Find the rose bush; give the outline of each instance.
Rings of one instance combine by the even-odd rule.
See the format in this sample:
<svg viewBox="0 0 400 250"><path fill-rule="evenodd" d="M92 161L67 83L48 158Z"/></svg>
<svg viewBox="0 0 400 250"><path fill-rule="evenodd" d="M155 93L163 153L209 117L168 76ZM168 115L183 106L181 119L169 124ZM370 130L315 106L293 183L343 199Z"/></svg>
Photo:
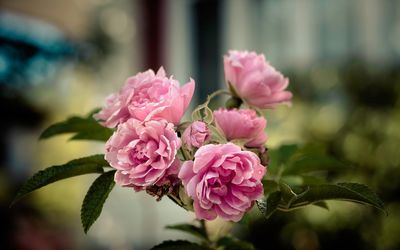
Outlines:
<svg viewBox="0 0 400 250"><path fill-rule="evenodd" d="M242 99L247 103L252 106L260 108L272 108L281 103L289 104L292 97L291 92L285 91L290 81L285 77L266 61L264 55L258 55L254 52L240 51L231 50L224 58L224 69L226 82L233 91Z"/></svg>
<svg viewBox="0 0 400 250"><path fill-rule="evenodd" d="M216 123L221 129L228 140L232 140L239 139L245 140L245 145L249 147L263 147L267 140L267 136L265 130L267 123L266 119L263 117L257 117L256 112L251 109L230 109L232 110L224 109L219 109L213 112L214 118Z"/></svg>
<svg viewBox="0 0 400 250"><path fill-rule="evenodd" d="M126 121L130 118L134 118L141 121L150 120L164 119L176 125L179 123L191 100L194 92L195 83L193 79L182 87L179 86L179 82L175 80L171 77L167 78L164 70L161 66L156 75L152 69L141 73L127 79L125 84L118 93L115 93L107 97L105 107L98 113L94 116L97 120L101 121L104 126L112 128Z"/></svg>
<svg viewBox="0 0 400 250"><path fill-rule="evenodd" d="M85 234L100 215L103 205L115 184L145 192L159 200L166 196L187 211L194 211L199 223L173 225L168 228L187 232L199 237L201 245L186 241L167 241L152 249L227 249L242 247L253 250L252 245L235 238L231 233L212 235L204 220L212 220L218 218L238 222L255 203L264 217L268 218L277 211L291 211L312 204L327 208L326 200L338 199L371 205L383 211L384 205L377 195L363 184L342 182L331 185L321 173L313 179L312 172L347 169L344 164L312 146L291 144L267 150L266 118L257 115L259 108L272 108L281 103L289 104L293 94L287 91L288 79L267 63L263 55L245 51L231 51L224 57L225 75L230 91L218 90L208 96L205 102L197 106L192 113L192 120L179 123L194 94L194 80L181 87L172 77L167 78L162 67L156 74L151 70L136 75L128 79L119 92L110 96L104 108L94 116L99 122L90 117L72 117L62 122L54 124L44 131L40 138L48 138L57 134L74 133L70 140L86 140L105 141L105 155L99 154L84 157L70 161L62 165L55 165L37 173L21 187L13 203L28 193L59 180L85 174L99 174L88 190L81 207L81 220ZM211 99L221 94L231 95L224 107L212 112ZM264 177L267 164L271 170L268 176Z"/></svg>
<svg viewBox="0 0 400 250"><path fill-rule="evenodd" d="M263 187L261 180L266 171L265 167L261 165L260 161L256 154L249 151L242 151L240 147L231 143L214 145L210 144L200 147L196 153L193 161L188 161L184 162L178 176L181 180L187 193L193 200L193 206L197 219L203 219L210 220L214 219L218 216L226 220L238 221L243 217L244 213L251 208L255 200L261 198L263 194Z"/></svg>
<svg viewBox="0 0 400 250"><path fill-rule="evenodd" d="M130 119L119 126L117 130L106 143L106 152L105 157L112 167L116 169L115 178L115 182L120 185L134 187L136 191L142 190L153 185L164 185L170 175L177 175L180 163L176 156L177 151L181 145L181 142L173 128L173 124L163 120L157 121L155 120L144 122L134 119Z"/></svg>

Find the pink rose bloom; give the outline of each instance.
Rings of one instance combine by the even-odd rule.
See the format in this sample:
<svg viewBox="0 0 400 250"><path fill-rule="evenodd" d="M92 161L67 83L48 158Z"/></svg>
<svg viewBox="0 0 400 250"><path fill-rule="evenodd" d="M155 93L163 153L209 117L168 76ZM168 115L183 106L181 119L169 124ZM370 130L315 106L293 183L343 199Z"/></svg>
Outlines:
<svg viewBox="0 0 400 250"><path fill-rule="evenodd" d="M240 51L229 51L228 55L224 56L224 66L225 78L228 84L230 84L238 96L250 105L260 108L272 108L281 103L289 104L292 97L292 92L285 91L290 81L266 61L264 55L258 55L254 52Z"/></svg>
<svg viewBox="0 0 400 250"><path fill-rule="evenodd" d="M229 110L225 109L220 109L213 112L215 121L224 133L225 137L229 140L239 139L243 139L247 141L245 145L249 147L263 147L267 140L267 136L265 130L267 123L266 119L263 117L258 117L255 111L251 109L233 109Z"/></svg>
<svg viewBox="0 0 400 250"><path fill-rule="evenodd" d="M153 185L164 185L170 175L177 174L179 167L179 161L176 157L177 151L181 145L180 140L174 130L174 125L164 120L153 120L144 122L134 119L128 119L125 123L121 124L107 142L105 158L116 171L115 178L116 183L122 186L129 186L134 187L136 191L142 190Z"/></svg>
<svg viewBox="0 0 400 250"><path fill-rule="evenodd" d="M189 127L186 128L182 136L182 140L183 144L187 146L187 148L192 149L193 147L198 148L202 146L208 139L209 137L209 133L207 125L203 122L199 121L194 121L196 122L191 123Z"/></svg>
<svg viewBox="0 0 400 250"><path fill-rule="evenodd" d="M200 147L196 153L194 161L185 161L178 176L182 181L186 192L193 200L193 205L196 216L199 219L213 220L218 216L226 220L239 221L243 216L253 205L255 200L261 198L263 194L263 186L261 181L266 171L265 167L261 165L260 160L254 152L246 151L241 151L240 147L232 143L215 145L210 144Z"/></svg>
<svg viewBox="0 0 400 250"><path fill-rule="evenodd" d="M184 114L192 98L194 92L195 84L193 79L181 88L179 82L171 77L167 78L164 70L161 66L156 75L152 70L140 73L127 79L125 84L120 91L107 97L105 106L100 112L95 115L96 119L101 121L104 126L112 128L124 122L130 118L134 118L141 121L153 119L164 119L177 125Z"/></svg>

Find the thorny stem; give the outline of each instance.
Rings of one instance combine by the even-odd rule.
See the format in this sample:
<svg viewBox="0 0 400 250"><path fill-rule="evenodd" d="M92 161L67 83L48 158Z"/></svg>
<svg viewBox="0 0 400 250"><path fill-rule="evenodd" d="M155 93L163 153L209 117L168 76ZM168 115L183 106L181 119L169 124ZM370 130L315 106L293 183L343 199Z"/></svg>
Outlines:
<svg viewBox="0 0 400 250"><path fill-rule="evenodd" d="M201 114L201 110L209 108L208 107L208 105L213 98L219 95L224 94L228 95L232 95L232 93L226 90L222 89L221 89L214 92L207 96L207 98L205 102L199 105L193 110L192 115L192 120L196 120L195 115L196 113L200 113ZM199 115L201 116L203 115Z"/></svg>

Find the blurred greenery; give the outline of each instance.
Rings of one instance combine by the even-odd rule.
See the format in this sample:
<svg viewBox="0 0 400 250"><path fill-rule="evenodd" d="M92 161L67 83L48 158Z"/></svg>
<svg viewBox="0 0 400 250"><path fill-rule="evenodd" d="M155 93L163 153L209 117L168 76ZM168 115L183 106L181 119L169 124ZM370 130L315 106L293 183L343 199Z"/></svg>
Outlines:
<svg viewBox="0 0 400 250"><path fill-rule="evenodd" d="M296 124L294 140L300 142L313 145L331 156L334 163L337 159L349 167L343 171L330 171L326 177L331 181L349 181L367 184L384 200L388 215L375 210L348 203L328 201L329 211L316 207L309 207L289 213L276 213L268 220L253 218L249 225L238 233L242 238L253 243L260 249L398 249L400 242L398 235L400 231L399 207L400 203L398 194L400 190L400 155L397 151L400 147L400 71L398 66L392 66L376 69L355 59L338 67L336 64L320 64L313 67L309 73L293 71L289 74L295 98L292 108L279 124L273 121L282 114L267 113L270 128L269 132L272 138L284 134L287 127L282 124L291 122ZM287 145L283 158L290 156L296 147ZM273 164L282 159L271 150L270 158ZM343 166L336 164L329 164L329 170L335 170L335 165L343 170ZM278 140L272 142L276 146L286 141ZM301 112L299 119L293 118L295 112ZM269 173L276 174L276 169L271 168ZM310 170L314 168L305 161ZM279 129L280 124L285 127ZM273 188L269 191L277 190Z"/></svg>

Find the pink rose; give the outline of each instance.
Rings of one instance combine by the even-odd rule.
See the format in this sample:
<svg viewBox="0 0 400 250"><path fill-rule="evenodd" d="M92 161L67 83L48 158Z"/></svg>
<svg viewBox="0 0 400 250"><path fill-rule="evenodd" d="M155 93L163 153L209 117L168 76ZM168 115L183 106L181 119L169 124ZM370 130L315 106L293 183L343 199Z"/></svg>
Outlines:
<svg viewBox="0 0 400 250"><path fill-rule="evenodd" d="M106 151L105 158L113 168L117 169L115 176L116 183L122 186L129 186L134 187L136 191L142 190L153 185L164 185L170 175L177 174L179 169L179 161L176 157L177 151L181 145L180 140L174 130L174 125L164 120L153 120L144 122L134 119L130 119L118 126L118 128L106 143Z"/></svg>
<svg viewBox="0 0 400 250"><path fill-rule="evenodd" d="M228 55L224 56L224 64L225 78L228 84L230 84L238 96L250 105L260 108L271 108L279 104L284 103L289 104L292 97L292 93L288 91L285 91L289 83L288 79L285 77L266 61L264 55L258 55L254 52L240 51L229 51Z"/></svg>
<svg viewBox="0 0 400 250"><path fill-rule="evenodd" d="M179 86L179 82L175 80L171 77L167 78L164 69L161 67L156 74L151 70L141 73L127 79L125 84L117 94L113 94L107 97L105 106L100 112L95 115L96 119L101 121L104 126L112 128L124 122L130 118L134 118L141 121L153 119L164 119L177 125L184 114L193 96L195 84L193 79L188 83L182 87Z"/></svg>
<svg viewBox="0 0 400 250"><path fill-rule="evenodd" d="M240 139L244 139L247 141L245 145L249 147L263 147L267 140L267 136L265 130L267 123L266 119L263 117L257 117L256 112L251 109L233 109L229 110L225 109L220 109L213 112L215 121L224 133L225 137L229 140Z"/></svg>
<svg viewBox="0 0 400 250"><path fill-rule="evenodd" d="M187 148L192 149L193 147L198 148L202 146L208 139L209 137L209 133L207 125L203 122L199 121L194 121L196 122L191 123L189 127L186 128L182 136L182 140L183 144L187 146Z"/></svg>
<svg viewBox="0 0 400 250"><path fill-rule="evenodd" d="M261 198L263 194L263 186L261 181L266 171L265 167L261 165L257 155L249 151L241 151L240 147L232 143L215 145L210 144L200 147L196 153L194 161L185 161L178 176L182 181L186 192L193 200L193 206L197 219L203 219L210 220L214 219L218 216L226 220L239 221L243 216L253 205L255 200Z"/></svg>

